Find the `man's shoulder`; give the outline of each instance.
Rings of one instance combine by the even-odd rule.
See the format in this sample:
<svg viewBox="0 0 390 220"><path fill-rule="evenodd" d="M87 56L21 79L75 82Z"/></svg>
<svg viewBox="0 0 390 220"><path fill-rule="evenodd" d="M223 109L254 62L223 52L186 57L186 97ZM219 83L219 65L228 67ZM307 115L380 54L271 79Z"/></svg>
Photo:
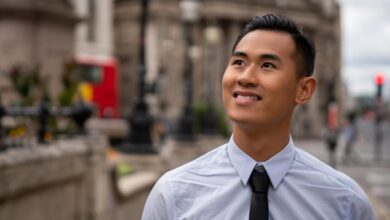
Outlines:
<svg viewBox="0 0 390 220"><path fill-rule="evenodd" d="M330 189L339 190L343 190L347 192L351 199L360 204L365 204L369 203L367 196L363 189L359 185L356 181L344 173L333 168L321 161L312 155L301 149L297 149L297 153L295 159L297 166L302 168L308 172L311 176L308 180L320 185L326 188Z"/></svg>
<svg viewBox="0 0 390 220"><path fill-rule="evenodd" d="M306 193L306 196L318 202L324 206L328 206L333 209L335 208L348 216L346 219L375 219L373 209L368 197L359 184L354 180L345 174L331 167L305 151L301 149L297 149L292 166L286 178L290 178L294 183L294 187L298 187Z"/></svg>
<svg viewBox="0 0 390 220"><path fill-rule="evenodd" d="M162 182L178 180L183 178L189 174L195 174L200 173L204 175L213 171L220 166L226 165L227 159L227 154L226 150L227 148L227 144L223 144L206 153L195 159L186 163L167 172L160 178Z"/></svg>

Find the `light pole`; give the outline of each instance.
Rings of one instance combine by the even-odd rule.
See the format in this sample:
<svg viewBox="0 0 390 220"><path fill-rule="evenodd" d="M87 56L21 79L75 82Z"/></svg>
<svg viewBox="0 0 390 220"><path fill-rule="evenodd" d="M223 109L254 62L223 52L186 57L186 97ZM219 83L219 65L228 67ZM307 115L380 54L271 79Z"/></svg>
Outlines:
<svg viewBox="0 0 390 220"><path fill-rule="evenodd" d="M153 124L153 117L149 114L149 110L148 105L145 100L146 88L146 84L145 79L147 70L145 60L145 53L146 29L148 14L148 6L149 0L141 0L140 30L139 43L139 52L138 75L138 91L139 93L133 110L129 117L129 126L130 128L129 143L125 143L122 149L127 152L132 153L156 153L152 145L151 131Z"/></svg>
<svg viewBox="0 0 390 220"><path fill-rule="evenodd" d="M193 46L192 31L192 27L195 22L199 20L199 14L200 4L198 0L182 0L180 3L181 16L183 24L183 35L185 42L185 67L183 76L184 80L184 84L185 104L180 117L178 127L177 135L177 139L186 141L190 141L194 139L194 119L192 101L193 100L192 93L192 80L193 62L192 57L190 53Z"/></svg>
<svg viewBox="0 0 390 220"><path fill-rule="evenodd" d="M208 70L206 73L207 77L206 79L207 87L206 101L207 106L204 124L204 130L205 134L217 134L217 128L218 122L215 109L213 105L213 99L215 96L214 92L214 88L213 84L215 77L212 76L218 75L215 68L211 68L216 65L217 47L221 37L221 31L216 25L212 25L207 27L204 31L204 36L207 43L207 50Z"/></svg>
<svg viewBox="0 0 390 220"><path fill-rule="evenodd" d="M0 95L0 152L5 150L6 148L5 144L3 143L5 131L4 133L2 125L2 119L4 115L5 117L6 111L5 113L5 109L2 104L1 93Z"/></svg>

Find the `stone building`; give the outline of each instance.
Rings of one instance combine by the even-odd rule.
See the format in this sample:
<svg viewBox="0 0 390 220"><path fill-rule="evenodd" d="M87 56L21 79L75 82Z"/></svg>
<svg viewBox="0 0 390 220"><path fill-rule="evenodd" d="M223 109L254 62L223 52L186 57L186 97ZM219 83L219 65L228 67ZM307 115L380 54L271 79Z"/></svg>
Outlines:
<svg viewBox="0 0 390 220"><path fill-rule="evenodd" d="M68 0L1 0L0 4L0 64L1 78L0 87L3 88L10 85L5 85L5 73L12 67L16 65L21 65L30 68L39 64L41 73L49 79L48 85L52 95L57 94L61 84L59 76L60 76L65 61L73 57L74 25L78 22L71 4Z"/></svg>
<svg viewBox="0 0 390 220"><path fill-rule="evenodd" d="M268 0L264 1L248 0L241 1L235 0L202 0L200 10L200 19L192 27L190 31L193 39L192 55L193 85L194 103L204 102L217 104L221 106L220 84L222 76L231 52L232 45L244 23L252 16L273 13L289 16L294 19L315 42L317 47L317 60L315 74L318 80L318 88L314 98L307 106L297 109L294 120L298 123L294 123L293 132L296 136L319 137L326 123L328 102L332 99L338 100L338 91L341 83L340 78L340 11L338 3L334 0L299 0L295 1L279 0ZM180 18L180 0L149 0L146 42L147 80L152 81L156 79L164 83L157 95L159 102L166 106L164 117L175 120L181 113L185 100L183 84L183 74L185 66L185 42L183 38L183 23ZM130 111L129 107L134 101L137 96L137 72L139 32L140 0L115 0L115 20L115 52L120 64L120 75L122 112Z"/></svg>
<svg viewBox="0 0 390 220"><path fill-rule="evenodd" d="M113 59L113 42L112 35L113 37L112 12L113 0L72 0L76 14L83 20L77 24L75 31L75 57L92 57L98 59Z"/></svg>

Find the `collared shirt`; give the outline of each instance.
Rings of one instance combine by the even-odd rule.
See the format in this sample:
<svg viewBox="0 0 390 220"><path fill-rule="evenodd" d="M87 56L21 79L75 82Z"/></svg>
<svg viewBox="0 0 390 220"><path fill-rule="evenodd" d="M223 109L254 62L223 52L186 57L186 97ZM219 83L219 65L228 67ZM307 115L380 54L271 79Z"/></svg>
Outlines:
<svg viewBox="0 0 390 220"><path fill-rule="evenodd" d="M245 220L249 218L249 211L252 193L248 181L252 171L257 162L240 149L231 138L228 144L223 145L213 150L193 161L166 173L158 181L153 188L145 205L142 220ZM269 209L269 219L274 220L371 220L375 219L372 207L366 195L356 182L340 172L335 170L302 150L295 148L291 137L288 145L280 152L268 160L261 163L268 173L271 183L268 193Z"/></svg>

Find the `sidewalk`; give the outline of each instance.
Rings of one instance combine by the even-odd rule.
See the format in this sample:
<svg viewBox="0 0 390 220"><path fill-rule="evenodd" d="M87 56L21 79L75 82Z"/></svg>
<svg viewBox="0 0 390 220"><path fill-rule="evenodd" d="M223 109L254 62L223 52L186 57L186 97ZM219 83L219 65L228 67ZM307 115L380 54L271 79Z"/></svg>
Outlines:
<svg viewBox="0 0 390 220"><path fill-rule="evenodd" d="M343 141L340 141L336 155L336 168L356 180L365 191L369 197L374 207L378 220L390 220L390 161L388 155L382 155L383 159L380 161L375 161L373 155L371 147L368 143L361 140L355 144L355 148L356 152L359 152L359 157L356 159L347 163L342 161ZM294 140L296 146L310 153L326 163L329 163L329 156L325 142L319 139L313 140Z"/></svg>

